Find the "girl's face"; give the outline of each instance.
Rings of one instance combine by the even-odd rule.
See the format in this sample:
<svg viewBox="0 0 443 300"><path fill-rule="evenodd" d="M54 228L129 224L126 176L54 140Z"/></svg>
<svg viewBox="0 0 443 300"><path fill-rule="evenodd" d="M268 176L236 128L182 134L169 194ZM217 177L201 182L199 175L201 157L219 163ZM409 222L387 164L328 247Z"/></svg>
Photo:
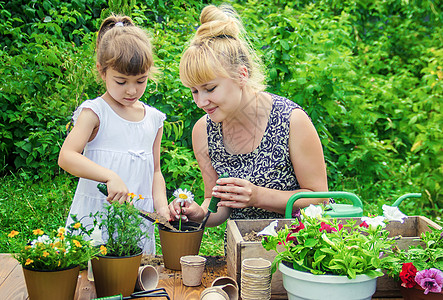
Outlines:
<svg viewBox="0 0 443 300"><path fill-rule="evenodd" d="M198 107L202 109L210 116L211 120L217 123L225 120L229 117L235 116L241 106L243 91L237 82L229 78L217 77L216 78L206 83L197 86L191 87L193 98Z"/></svg>
<svg viewBox="0 0 443 300"><path fill-rule="evenodd" d="M106 85L107 94L115 101L119 104L123 106L130 106L137 102L141 98L144 93L146 89L148 76L148 72L141 74L135 76L122 74L111 68L109 68L105 74L101 74L102 79L105 81Z"/></svg>

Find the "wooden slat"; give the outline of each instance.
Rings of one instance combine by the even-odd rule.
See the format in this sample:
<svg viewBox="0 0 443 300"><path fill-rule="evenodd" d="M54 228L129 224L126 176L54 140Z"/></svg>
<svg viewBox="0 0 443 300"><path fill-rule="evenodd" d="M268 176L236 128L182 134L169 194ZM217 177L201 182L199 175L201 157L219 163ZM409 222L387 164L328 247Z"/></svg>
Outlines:
<svg viewBox="0 0 443 300"><path fill-rule="evenodd" d="M170 299L177 300L199 300L200 294L205 288L210 287L215 278L227 275L226 261L220 257L207 257L208 261L202 281L201 285L197 287L187 287L182 284L181 272L165 269L163 265L156 266L159 276L159 282L158 287L164 287L168 293ZM28 300L27 293L21 266L8 254L0 254L0 300ZM83 270L80 274L76 290L75 300L88 300L96 298L95 288L93 282L88 281L87 276L87 271ZM286 295L273 295L271 299L287 299ZM400 300L404 298L373 298L373 300ZM153 298L138 298L148 300ZM160 300L166 298L155 298Z"/></svg>

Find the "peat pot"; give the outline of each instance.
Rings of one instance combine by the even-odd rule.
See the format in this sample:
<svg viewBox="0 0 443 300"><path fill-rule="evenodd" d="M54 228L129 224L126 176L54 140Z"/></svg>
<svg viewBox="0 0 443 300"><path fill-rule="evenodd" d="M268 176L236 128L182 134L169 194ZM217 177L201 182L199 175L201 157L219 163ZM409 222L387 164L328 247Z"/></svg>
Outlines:
<svg viewBox="0 0 443 300"><path fill-rule="evenodd" d="M346 276L328 275L315 275L310 273L298 271L285 265L284 263L279 263L279 269L282 274L283 285L287 292L289 300L318 300L329 299L352 300L371 300L372 296L375 292L377 278L372 278L366 275L357 275L355 279L350 279Z"/></svg>
<svg viewBox="0 0 443 300"><path fill-rule="evenodd" d="M130 295L134 292L138 274L139 267L141 263L142 252L131 256L115 257L117 256L97 256L98 259L92 259L92 267L97 297L103 297L121 294L125 297Z"/></svg>
<svg viewBox="0 0 443 300"><path fill-rule="evenodd" d="M181 231L173 231L159 224L159 233L164 265L166 268L174 270L181 270L180 258L183 256L192 255L198 255L203 235L203 229L198 229L200 223L192 222L182 222L182 226ZM178 221L174 221L170 223L178 230Z"/></svg>
<svg viewBox="0 0 443 300"><path fill-rule="evenodd" d="M47 271L33 270L23 267L23 271L27 288L28 294L30 300L73 300L78 278L80 267L76 266L71 268L57 271Z"/></svg>

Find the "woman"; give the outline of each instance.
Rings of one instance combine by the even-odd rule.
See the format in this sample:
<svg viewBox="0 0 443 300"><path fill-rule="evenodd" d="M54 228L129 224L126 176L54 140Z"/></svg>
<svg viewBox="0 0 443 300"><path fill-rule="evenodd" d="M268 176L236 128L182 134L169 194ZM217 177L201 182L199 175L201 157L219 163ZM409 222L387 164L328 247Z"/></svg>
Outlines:
<svg viewBox="0 0 443 300"><path fill-rule="evenodd" d="M181 207L175 201L170 204L171 215L178 219L181 208L184 220L201 221L205 215L212 196L220 198L218 212L210 216L206 226L216 226L228 219L282 218L287 201L294 193L310 191L327 191L327 175L321 144L317 133L307 114L296 104L286 98L264 92L264 77L259 62L244 36L244 29L238 16L231 6L223 5L219 7L211 5L204 8L200 16L201 25L182 57L180 64L180 77L183 84L191 89L194 100L198 107L204 110L207 114L197 121L192 132L193 149L201 171L205 186L205 199L201 206L195 203ZM325 199L300 199L294 203L294 208L301 208L312 204L317 204ZM229 173L229 178L217 179L222 173Z"/></svg>

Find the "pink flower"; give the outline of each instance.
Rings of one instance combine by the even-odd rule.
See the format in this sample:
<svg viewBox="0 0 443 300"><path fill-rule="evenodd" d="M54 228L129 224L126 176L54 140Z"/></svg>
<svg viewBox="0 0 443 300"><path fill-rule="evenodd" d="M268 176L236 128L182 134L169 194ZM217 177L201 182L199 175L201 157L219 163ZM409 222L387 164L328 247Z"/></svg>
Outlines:
<svg viewBox="0 0 443 300"><path fill-rule="evenodd" d="M336 232L342 229L343 227L343 225L341 224L338 225L338 230L330 225L325 223L326 222L321 222L321 228L319 229L320 233L321 231L325 231L329 233L334 232L332 231Z"/></svg>
<svg viewBox="0 0 443 300"><path fill-rule="evenodd" d="M430 269L425 270L417 272L417 273L415 277L415 281L425 290L423 294L427 294L430 292L436 293L440 293L442 291L443 281L443 272L438 269L434 268L430 268Z"/></svg>
<svg viewBox="0 0 443 300"><path fill-rule="evenodd" d="M297 238L294 236L292 236L292 233L289 233L286 238L286 242L291 242L291 241L295 243L297 243Z"/></svg>
<svg viewBox="0 0 443 300"><path fill-rule="evenodd" d="M369 225L364 221L358 226L362 227L369 228Z"/></svg>

